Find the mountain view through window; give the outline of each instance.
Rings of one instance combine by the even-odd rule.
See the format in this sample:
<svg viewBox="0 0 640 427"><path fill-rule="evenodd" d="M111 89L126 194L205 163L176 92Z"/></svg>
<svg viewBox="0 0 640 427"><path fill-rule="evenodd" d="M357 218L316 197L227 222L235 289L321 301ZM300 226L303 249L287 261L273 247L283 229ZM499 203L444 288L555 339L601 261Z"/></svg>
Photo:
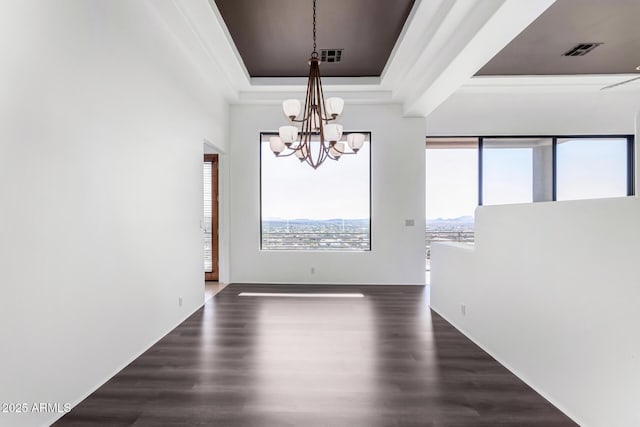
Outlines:
<svg viewBox="0 0 640 427"><path fill-rule="evenodd" d="M269 148L268 137L272 135L265 135L261 144L261 250L366 251L371 250L370 220L370 143L366 142L362 149L355 155L344 155L337 161L327 160L315 170L306 163L300 161L293 156L283 158L275 156Z"/></svg>

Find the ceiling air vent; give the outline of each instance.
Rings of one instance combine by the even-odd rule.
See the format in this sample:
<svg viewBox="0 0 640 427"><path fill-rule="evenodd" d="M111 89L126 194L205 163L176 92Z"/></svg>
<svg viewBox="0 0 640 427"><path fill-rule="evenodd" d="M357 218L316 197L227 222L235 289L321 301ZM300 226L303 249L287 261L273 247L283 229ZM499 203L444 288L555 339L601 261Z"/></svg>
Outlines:
<svg viewBox="0 0 640 427"><path fill-rule="evenodd" d="M322 49L320 53L321 57L321 62L326 63L337 63L341 62L342 55L343 49Z"/></svg>
<svg viewBox="0 0 640 427"><path fill-rule="evenodd" d="M563 56L583 56L590 52L603 43L580 43L568 51L563 54Z"/></svg>

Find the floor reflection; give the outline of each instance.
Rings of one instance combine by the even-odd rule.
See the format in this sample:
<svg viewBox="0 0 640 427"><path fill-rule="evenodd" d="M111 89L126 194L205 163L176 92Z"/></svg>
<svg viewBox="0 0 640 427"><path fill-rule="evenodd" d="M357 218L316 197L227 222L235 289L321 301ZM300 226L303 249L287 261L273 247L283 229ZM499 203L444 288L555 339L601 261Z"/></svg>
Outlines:
<svg viewBox="0 0 640 427"><path fill-rule="evenodd" d="M428 287L399 286L245 285L233 284L224 289L184 322L64 417L58 425L178 425L342 427L415 426L485 426L508 425L555 426L576 425L475 345L428 307ZM314 298L238 297L239 292L363 292L364 298Z"/></svg>
<svg viewBox="0 0 640 427"><path fill-rule="evenodd" d="M270 298L255 298L258 314L255 361L255 380L251 401L247 403L246 410L272 415L265 421L275 423L287 421L297 425L304 425L311 420L322 420L330 410L337 422L342 421L350 425L372 425L376 402L375 371L375 354L376 338L371 303L367 298L350 299L308 298Z"/></svg>

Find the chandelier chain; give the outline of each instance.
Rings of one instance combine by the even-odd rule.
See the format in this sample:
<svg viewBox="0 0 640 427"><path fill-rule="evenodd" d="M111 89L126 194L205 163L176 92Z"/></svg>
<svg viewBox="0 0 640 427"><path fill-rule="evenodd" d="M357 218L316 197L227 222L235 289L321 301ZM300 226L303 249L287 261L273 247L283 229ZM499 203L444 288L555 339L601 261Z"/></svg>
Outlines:
<svg viewBox="0 0 640 427"><path fill-rule="evenodd" d="M355 155L362 147L365 142L365 135L360 133L348 133L346 142L351 150L346 152L343 140L343 127L339 124L330 122L335 121L342 112L344 102L343 98L333 97L325 100L321 79L319 66L321 62L317 49L317 0L312 0L313 50L309 59L309 71L306 94L303 104L298 100L290 99L283 101L283 110L291 125L279 127L279 137L270 137L269 144L271 149L277 157L288 157L294 155L301 161L316 169L327 159L337 161L344 155ZM301 118L297 119L301 112Z"/></svg>
<svg viewBox="0 0 640 427"><path fill-rule="evenodd" d="M317 53L316 40L316 0L313 0L313 53Z"/></svg>

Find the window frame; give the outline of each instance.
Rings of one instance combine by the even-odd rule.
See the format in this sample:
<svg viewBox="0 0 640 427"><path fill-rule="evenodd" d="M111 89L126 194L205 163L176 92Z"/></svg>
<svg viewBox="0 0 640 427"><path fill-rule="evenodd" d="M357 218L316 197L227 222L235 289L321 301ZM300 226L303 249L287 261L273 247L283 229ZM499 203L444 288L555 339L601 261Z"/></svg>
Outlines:
<svg viewBox="0 0 640 427"><path fill-rule="evenodd" d="M626 197L635 196L635 139L634 135L581 135L579 136L560 136L554 137L553 148L553 201L557 201L557 164L558 160L557 151L557 139L570 139L574 140L579 139L627 139L626 150ZM578 200L585 200L583 199L575 199Z"/></svg>
<svg viewBox="0 0 640 427"><path fill-rule="evenodd" d="M258 149L259 175L259 238L258 247L259 251L264 252L284 253L291 252L299 253L299 252L322 253L371 253L373 250L373 232L372 221L373 217L372 206L373 195L372 188L373 184L372 179L372 131L345 130L342 134L359 133L366 135L369 146L369 161L368 159L369 172L368 176L369 182L369 201L368 205L369 213L368 227L369 231L369 248L365 250L359 250L351 251L336 249L312 250L314 249L267 249L263 248L263 226L262 205L263 201L262 188L263 173L262 160L262 144L265 138L279 135L278 131L263 131L259 132ZM333 161L328 158L327 161ZM318 136L318 133L313 134Z"/></svg>
<svg viewBox="0 0 640 427"><path fill-rule="evenodd" d="M484 149L483 145L485 139L527 139L546 138L552 140L552 201L557 201L557 143L558 139L627 139L627 144L626 157L627 197L635 195L635 135L629 134L594 134L572 135L506 135L438 135L440 136L430 135L425 139L451 138L477 138L478 142L478 206L483 206L483 153Z"/></svg>

